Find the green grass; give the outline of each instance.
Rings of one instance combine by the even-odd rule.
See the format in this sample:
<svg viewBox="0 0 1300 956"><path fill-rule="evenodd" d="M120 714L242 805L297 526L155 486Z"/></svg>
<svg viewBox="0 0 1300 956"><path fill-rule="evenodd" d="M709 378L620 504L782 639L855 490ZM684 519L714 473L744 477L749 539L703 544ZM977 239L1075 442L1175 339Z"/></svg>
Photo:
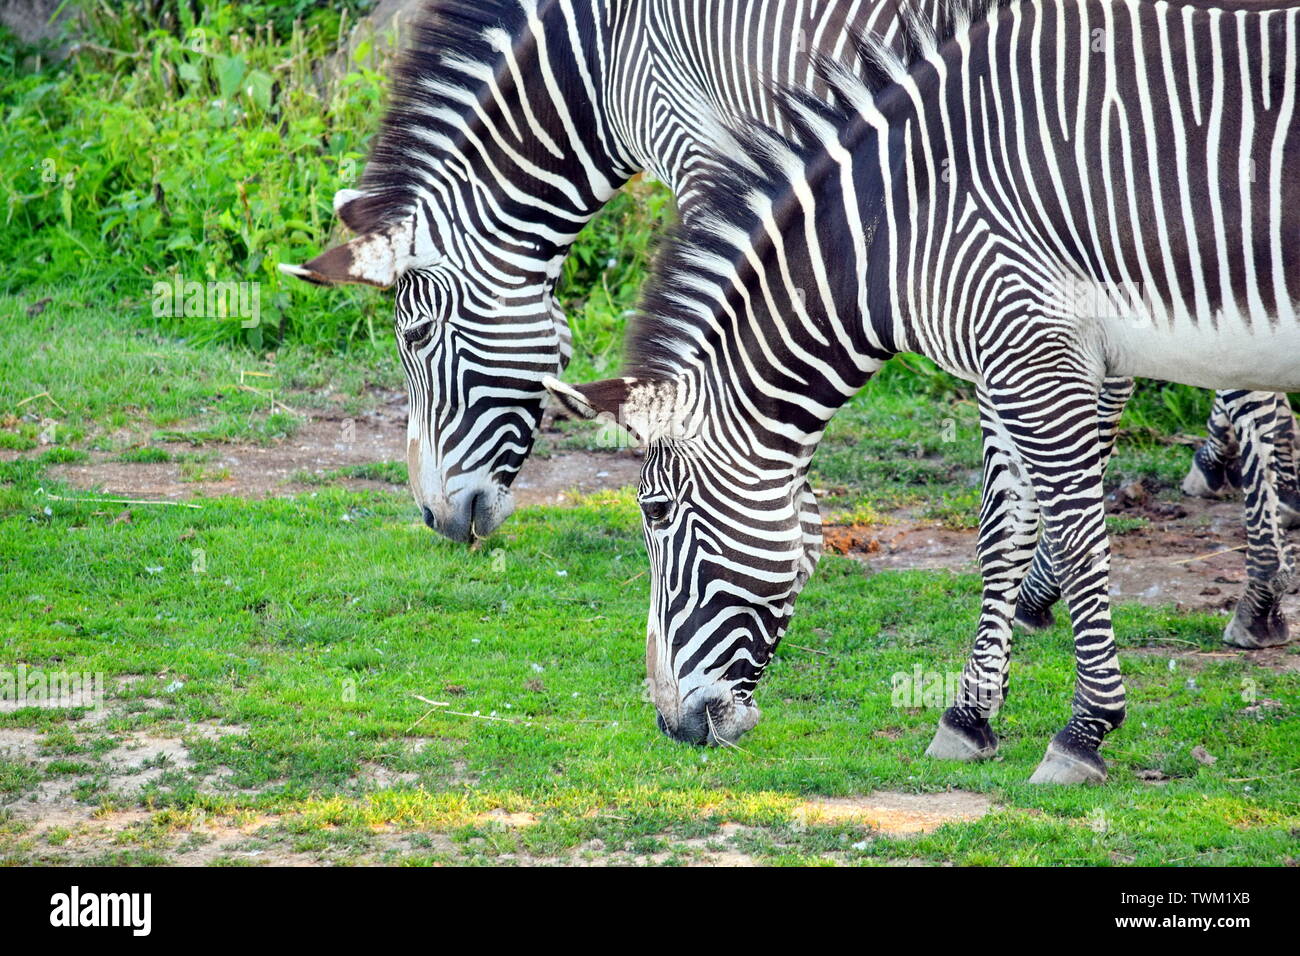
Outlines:
<svg viewBox="0 0 1300 956"><path fill-rule="evenodd" d="M359 343L345 352L330 355L291 343L272 353L242 346L215 348L140 327L140 314L117 303L103 283L85 282L0 297L0 323L4 324L5 349L0 356L0 444L19 449L34 448L46 422L54 421L53 443L116 452L126 461L161 460L166 450L148 449L149 442L183 441L195 444L238 440L265 443L294 434L304 408L331 402L358 408L372 388L403 388L400 368L392 361L391 342ZM26 318L26 305L49 296L53 301L38 317Z"/></svg>
<svg viewBox="0 0 1300 956"><path fill-rule="evenodd" d="M295 433L312 407L359 413L403 383L388 329L389 301L371 290L318 290L281 280L273 265L319 252L331 239L330 195L353 178L379 114L383 68L359 61L321 85L316 79L339 31L338 4L202 5L136 1L96 8L97 49L33 71L33 52L0 35L0 194L8 201L0 232L6 267L0 287L0 666L105 673L110 693L107 719L40 708L0 712L0 731L36 733L38 754L0 756L0 862L145 865L197 859L212 849L211 820L243 833L212 865L240 865L285 852L309 861L432 864L643 857L680 863L721 847L771 863L1293 863L1300 810L1297 668L1269 669L1219 652L1222 618L1125 605L1115 612L1131 703L1129 721L1106 744L1112 780L1102 788L1045 791L1024 782L1068 712L1074 659L1066 628L1017 641L999 759L979 766L936 764L921 757L940 709L894 706L895 674L953 675L965 661L980 604L976 578L924 572L868 574L860 563L828 556L801 599L792 628L758 694L766 717L736 750L693 750L660 736L641 688L647 581L635 505L626 493L598 496L570 509L526 509L475 552L440 539L421 525L405 491L348 492L335 486L349 477L403 483L402 465L388 462L294 476L313 491L279 500L195 499L200 508L111 504L53 481L46 467L104 453L125 465L176 462L189 480L220 480L216 449L223 442L279 443ZM829 518L858 522L901 507L950 526L971 527L978 504L979 430L970 390L916 356L889 365L831 424L812 473ZM673 208L664 188L638 181L617 196L574 246L559 291L575 331L574 381L615 374L625 319ZM805 825L791 816L801 800L885 789L925 792L962 788L989 795L998 810L917 838L889 838L852 823ZM1157 493L1173 494L1189 455L1166 436L1199 430L1209 397L1177 386L1142 386L1128 411L1110 482L1144 478ZM253 333L217 320L154 317L151 283L176 275L262 281L264 323ZM148 811L88 856L74 854L81 828L32 824L16 810L54 784L106 822L124 808ZM155 757L126 773L140 788L114 787L113 755L140 738L184 739L190 763ZM589 426L565 425L540 450L601 447L608 439ZM492 812L532 814L535 826L504 827ZM1117 518L1112 533L1139 530L1143 519ZM189 42L196 26L214 41L200 51Z"/></svg>
<svg viewBox="0 0 1300 956"><path fill-rule="evenodd" d="M1009 703L996 722L1004 744L997 762L975 766L933 763L920 757L939 711L893 706L892 674L960 670L978 612L977 579L920 572L868 574L853 561L828 557L803 596L794 625L759 693L766 716L737 751L684 748L659 735L641 692L642 637L647 591L635 506L629 494L605 495L570 510L527 509L476 552L437 538L417 523L405 495L323 490L310 499L203 501L201 510L138 507L127 525L93 503L45 502L38 464L5 464L0 489L0 559L5 563L0 659L8 665L106 673L110 687L130 676L103 725L36 708L0 715L0 727L41 729L49 757L89 764L127 732L187 735L196 767L164 774L135 800L113 798L91 781L77 795L90 805L151 807L157 827L184 827L185 814L254 810L274 816L264 838L325 857L365 851L377 826L451 834L462 856L565 855L594 839L647 852L731 822L745 824L744 850L771 861L912 859L972 863L1279 863L1293 854L1300 780L1295 778L1299 677L1251 667L1242 659L1188 656L1219 649L1220 618L1127 607L1117 613L1131 703L1129 721L1108 743L1112 782L1100 789L1044 790L1025 783L1050 736L1067 717L1073 657L1065 628L1017 643ZM914 839L873 839L860 825L800 826L789 815L800 798L893 789L929 792L950 787L989 793L1002 808L990 817ZM44 779L77 767L0 762L0 792L17 801ZM367 765L413 776L405 783L369 794L353 780ZM479 815L493 809L533 813L540 824L502 832ZM55 858L19 837L0 844L11 863ZM203 721L228 721L249 731L212 740L191 735ZM195 787L197 778L221 768L235 791L214 794ZM1284 706L1248 712L1243 689ZM1199 744L1219 759L1204 767L1190 753ZM1158 787L1136 777L1154 769L1170 779ZM196 547L206 555L204 572L192 571ZM432 709L414 695L453 704ZM452 716L449 709L507 721Z"/></svg>
<svg viewBox="0 0 1300 956"><path fill-rule="evenodd" d="M329 485L352 479L376 481L396 485L404 485L407 481L407 466L405 462L388 461L346 466L321 472L299 471L292 476L292 481L300 484L313 485Z"/></svg>

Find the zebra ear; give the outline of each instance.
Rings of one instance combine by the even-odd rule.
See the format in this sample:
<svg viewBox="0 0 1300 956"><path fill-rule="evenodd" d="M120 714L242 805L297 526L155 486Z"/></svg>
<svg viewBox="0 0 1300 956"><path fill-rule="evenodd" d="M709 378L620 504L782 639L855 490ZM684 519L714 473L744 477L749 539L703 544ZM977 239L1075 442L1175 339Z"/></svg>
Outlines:
<svg viewBox="0 0 1300 956"><path fill-rule="evenodd" d="M359 230L358 207L352 204L365 197L365 193L359 190L349 189L339 189L333 197L333 209L336 216L346 227L355 232Z"/></svg>
<svg viewBox="0 0 1300 956"><path fill-rule="evenodd" d="M669 382L644 381L629 377L610 379L582 385L570 385L548 376L543 383L550 393L571 416L587 419L599 419L612 422L626 429L640 443L645 444L666 433L674 418L675 386Z"/></svg>
<svg viewBox="0 0 1300 956"><path fill-rule="evenodd" d="M586 419L606 418L617 422L628 395L637 380L629 378L610 379L583 385L570 385L549 376L544 379L545 387L571 417Z"/></svg>
<svg viewBox="0 0 1300 956"><path fill-rule="evenodd" d="M413 261L414 219L408 219L364 235L331 249L303 265L280 264L278 268L285 273L315 284L327 285L348 284L366 284L382 288L391 287Z"/></svg>

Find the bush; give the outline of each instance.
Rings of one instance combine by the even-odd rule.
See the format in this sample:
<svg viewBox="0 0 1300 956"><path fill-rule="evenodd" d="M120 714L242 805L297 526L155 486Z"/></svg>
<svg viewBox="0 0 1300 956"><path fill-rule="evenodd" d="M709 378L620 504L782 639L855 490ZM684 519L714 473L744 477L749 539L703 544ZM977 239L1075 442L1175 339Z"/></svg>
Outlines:
<svg viewBox="0 0 1300 956"><path fill-rule="evenodd" d="M383 300L355 290L313 291L279 275L276 263L302 260L318 251L332 230L332 193L355 180L363 164L367 140L382 110L383 76L356 63L335 71L329 62L341 19L291 24L287 35L252 18L269 5L207 7L195 18L184 2L143 1L114 14L106 5L87 14L93 40L80 44L66 61L24 74L13 38L7 40L0 117L6 131L0 149L5 206L0 239L12 262L0 280L2 292L92 275L140 308L141 321L196 339L242 340L255 347L287 339L333 348L361 335L371 337ZM150 306L152 284L179 276L188 279L260 283L262 323L246 330L238 322L153 315ZM355 58L362 62L370 51L363 45Z"/></svg>

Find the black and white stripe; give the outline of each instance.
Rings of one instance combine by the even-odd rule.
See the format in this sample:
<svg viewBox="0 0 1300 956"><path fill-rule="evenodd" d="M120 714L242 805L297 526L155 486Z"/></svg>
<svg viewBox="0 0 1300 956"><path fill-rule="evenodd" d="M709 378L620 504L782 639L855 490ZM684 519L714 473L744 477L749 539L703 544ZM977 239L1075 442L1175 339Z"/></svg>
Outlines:
<svg viewBox="0 0 1300 956"><path fill-rule="evenodd" d="M989 719L1003 700L1013 613L1041 531L1072 617L1078 669L1072 712L1033 779L1070 783L1105 778L1097 746L1125 715L1125 696L1113 640L1102 482L1108 447L1098 423L1098 397L1107 378L1151 377L1209 387L1286 391L1300 388L1300 181L1283 169L1300 158L1300 121L1293 106L1300 77L1300 9L1182 7L1142 0L1018 0L990 13L959 2L934 26L912 20L904 60L873 39L864 41L861 74L827 63L835 107L798 92L787 98L794 141L756 125L738 134L736 174L706 189L707 208L671 243L633 332L628 377L585 387L548 383L559 399L579 414L615 413L650 445L640 487L652 564L651 659L662 722L683 740L730 739L757 720L752 691L789 617L799 586L799 487L828 418L894 353L915 350L977 385L985 433L985 489L979 550L985 585L980 626L958 704L946 713L929 752L936 757L978 758L997 749ZM1275 471L1273 403L1225 390L1223 404L1251 452L1242 465L1252 481ZM1293 559L1281 539L1255 543L1278 556L1268 575L1275 591L1291 581ZM1264 492L1257 526L1278 526L1276 491Z"/></svg>
<svg viewBox="0 0 1300 956"><path fill-rule="evenodd" d="M545 397L540 378L564 366L570 351L569 328L553 297L554 284L572 240L595 211L637 169L647 169L673 187L688 219L709 178L711 155L701 144L718 119L742 117L785 128L773 83L818 87L812 56L845 57L853 30L872 32L888 45L899 40L895 0L623 0L480 0L432 3L416 23L414 42L395 72L393 105L377 140L360 190L340 193L338 215L362 237L289 272L316 282L357 281L396 286L396 328L410 396L408 460L412 489L429 525L462 541L489 534L513 509L509 487L534 443ZM1040 554L1023 589L1018 621L1030 627L1050 621L1050 606L1059 596L1045 554ZM810 573L820 548L819 519L811 489L804 488L805 572ZM1132 383L1116 379L1102 393L1103 438L1111 436ZM1283 505L1300 501L1281 489ZM931 18L934 4L928 0L919 6ZM1251 516L1267 513L1247 504Z"/></svg>
<svg viewBox="0 0 1300 956"><path fill-rule="evenodd" d="M411 401L407 459L413 491L429 525L456 539L471 540L492 532L513 508L509 487L535 440L546 394L540 379L563 368L570 353L569 328L552 294L565 256L580 229L633 174L646 169L672 187L687 218L713 163L701 140L701 127L735 115L780 123L773 84L817 85L810 54L844 55L852 29L877 31L888 41L895 32L895 0L518 0L435 0L416 21L414 41L395 71L393 99L359 186L336 197L337 214L360 238L287 271L310 281L397 285L396 329ZM809 488L805 504L810 562L820 544L815 502Z"/></svg>

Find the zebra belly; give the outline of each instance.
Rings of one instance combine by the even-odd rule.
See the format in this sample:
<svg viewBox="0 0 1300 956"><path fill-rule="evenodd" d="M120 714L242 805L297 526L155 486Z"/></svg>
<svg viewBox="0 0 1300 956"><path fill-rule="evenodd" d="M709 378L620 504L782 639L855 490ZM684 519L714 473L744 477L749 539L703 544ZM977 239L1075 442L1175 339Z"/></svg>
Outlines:
<svg viewBox="0 0 1300 956"><path fill-rule="evenodd" d="M1300 391L1300 323L1294 315L1279 320L1259 318L1250 327L1239 317L1220 318L1217 329L1207 318L1194 323L1187 317L1175 321L1172 328L1151 322L1111 319L1102 326L1108 375L1155 378L1188 385L1218 389L1246 389L1266 391Z"/></svg>

